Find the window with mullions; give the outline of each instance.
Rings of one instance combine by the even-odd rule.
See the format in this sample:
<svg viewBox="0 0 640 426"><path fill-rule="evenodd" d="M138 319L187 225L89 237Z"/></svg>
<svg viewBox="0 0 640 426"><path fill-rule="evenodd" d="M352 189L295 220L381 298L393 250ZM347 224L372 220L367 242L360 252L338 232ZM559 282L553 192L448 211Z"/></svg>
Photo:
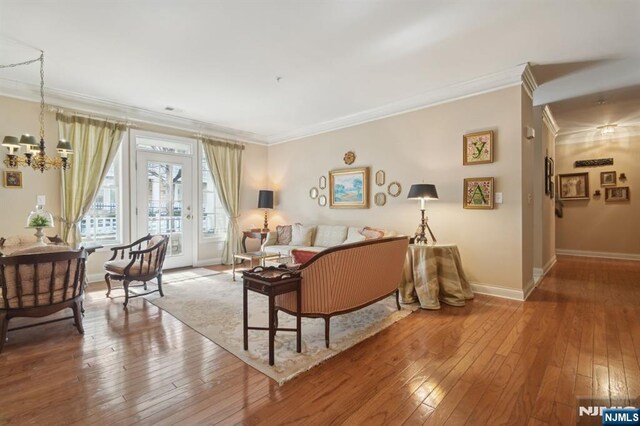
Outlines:
<svg viewBox="0 0 640 426"><path fill-rule="evenodd" d="M202 200L202 236L205 238L225 238L228 224L228 217L219 199L217 190L212 177L204 152L202 152L202 164L201 168L202 176L202 190L201 194Z"/></svg>
<svg viewBox="0 0 640 426"><path fill-rule="evenodd" d="M108 171L106 176L90 208L80 223L80 227L82 242L91 242L107 244L119 244L121 241L121 207L120 202L121 198L120 189L120 155L117 155Z"/></svg>

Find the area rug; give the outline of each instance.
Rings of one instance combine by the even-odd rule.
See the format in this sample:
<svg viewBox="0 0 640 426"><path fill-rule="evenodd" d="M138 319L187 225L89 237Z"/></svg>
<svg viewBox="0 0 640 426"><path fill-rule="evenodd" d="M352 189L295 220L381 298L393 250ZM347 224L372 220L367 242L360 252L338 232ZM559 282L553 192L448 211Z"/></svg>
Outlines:
<svg viewBox="0 0 640 426"><path fill-rule="evenodd" d="M357 311L331 318L330 348L324 348L324 319L302 318L302 353L297 354L295 332L278 332L275 341L275 366L268 366L268 331L249 331L249 351L244 351L242 344L242 284L240 280L233 282L230 273L219 273L199 268L186 275L184 271L168 274L163 288L165 296L161 298L156 295L147 296L148 300L231 353L240 359L281 384L375 334L418 309L417 305L405 305L401 311L396 310L395 297L390 297ZM249 325L254 326L267 326L268 297L249 291ZM279 327L295 327L295 317L279 312ZM181 278L172 274L183 274Z"/></svg>

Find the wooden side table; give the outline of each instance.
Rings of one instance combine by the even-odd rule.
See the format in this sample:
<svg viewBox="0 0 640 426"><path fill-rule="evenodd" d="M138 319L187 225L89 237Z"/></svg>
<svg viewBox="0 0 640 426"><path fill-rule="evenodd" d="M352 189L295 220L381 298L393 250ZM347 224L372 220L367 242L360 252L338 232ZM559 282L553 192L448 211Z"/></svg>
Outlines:
<svg viewBox="0 0 640 426"><path fill-rule="evenodd" d="M243 272L243 326L244 350L248 350L248 330L263 330L269 332L269 365L274 365L274 340L276 331L295 331L297 336L297 352L301 354L301 282L302 278L299 271L295 271L279 267L257 267L251 270ZM275 307L275 296L286 293L296 291L297 302L296 321L296 328L278 328ZM250 327L248 324L248 292L249 290L268 296L268 327Z"/></svg>
<svg viewBox="0 0 640 426"><path fill-rule="evenodd" d="M243 250L246 254L247 250L245 242L246 244L246 239L249 238L256 239L260 238L260 244L262 245L265 240L266 240L269 233L269 231L243 231L243 236L241 241Z"/></svg>

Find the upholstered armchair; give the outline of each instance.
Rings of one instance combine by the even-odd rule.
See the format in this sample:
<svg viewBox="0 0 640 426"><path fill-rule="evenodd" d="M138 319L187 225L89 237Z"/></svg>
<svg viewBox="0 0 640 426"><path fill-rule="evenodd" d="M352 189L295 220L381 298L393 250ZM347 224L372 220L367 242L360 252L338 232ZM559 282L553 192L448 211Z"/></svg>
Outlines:
<svg viewBox="0 0 640 426"><path fill-rule="evenodd" d="M84 334L82 322L81 305L85 272L85 261L86 257L84 249L74 251L62 246L30 247L14 253L10 256L0 257L0 353L7 338L9 320L15 317L43 317L67 308L71 308L74 316L52 320L56 321L74 318L76 327L79 333ZM48 323L53 321L46 322L15 328L14 330Z"/></svg>
<svg viewBox="0 0 640 426"><path fill-rule="evenodd" d="M113 252L111 259L104 264L106 272L105 279L108 289L106 296L110 296L112 289L112 280L122 281L125 294L124 309L126 309L130 298L142 296L158 291L160 296L164 296L162 288L162 270L170 237L161 235L152 236L148 235L128 245L110 248ZM131 293L130 288L133 281L139 282L146 292L142 293ZM147 291L147 281L157 279L157 286L155 290Z"/></svg>

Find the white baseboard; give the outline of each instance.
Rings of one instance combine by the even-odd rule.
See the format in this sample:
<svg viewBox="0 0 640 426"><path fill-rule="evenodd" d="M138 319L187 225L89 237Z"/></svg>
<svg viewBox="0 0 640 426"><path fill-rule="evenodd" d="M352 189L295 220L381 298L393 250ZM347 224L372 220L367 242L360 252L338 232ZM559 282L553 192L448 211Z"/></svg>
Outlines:
<svg viewBox="0 0 640 426"><path fill-rule="evenodd" d="M526 284L523 290L523 299L521 300L526 300L534 289L535 289L536 285L535 277L534 277Z"/></svg>
<svg viewBox="0 0 640 426"><path fill-rule="evenodd" d="M87 274L87 279L90 284L92 283L103 282L104 282L104 278L105 274L103 273L96 273L92 274Z"/></svg>
<svg viewBox="0 0 640 426"><path fill-rule="evenodd" d="M555 254L542 268L533 268L533 277L534 287L536 287L542 279L549 271L553 267L557 261Z"/></svg>
<svg viewBox="0 0 640 426"><path fill-rule="evenodd" d="M472 282L470 284L473 291L475 293L498 297L520 301L525 301L524 292L521 290L504 288L482 283Z"/></svg>
<svg viewBox="0 0 640 426"><path fill-rule="evenodd" d="M556 249L556 255L567 255L585 257L607 258L610 259L635 260L640 261L640 254L630 253L619 253L607 252L589 251L566 249Z"/></svg>
<svg viewBox="0 0 640 426"><path fill-rule="evenodd" d="M202 267L207 266L220 265L223 259L219 258L214 258L212 259L208 259L196 261L193 266L196 267Z"/></svg>

